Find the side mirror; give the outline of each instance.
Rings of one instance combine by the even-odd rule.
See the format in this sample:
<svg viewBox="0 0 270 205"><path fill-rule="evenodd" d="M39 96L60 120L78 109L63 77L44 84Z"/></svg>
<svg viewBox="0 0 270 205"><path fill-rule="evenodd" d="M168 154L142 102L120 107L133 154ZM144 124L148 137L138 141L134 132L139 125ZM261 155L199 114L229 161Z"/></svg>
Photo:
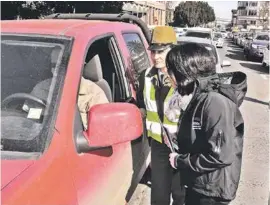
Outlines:
<svg viewBox="0 0 270 205"><path fill-rule="evenodd" d="M226 67L231 66L231 62L226 60L224 60L221 65L221 67Z"/></svg>
<svg viewBox="0 0 270 205"><path fill-rule="evenodd" d="M143 131L143 125L141 113L139 109L135 105L127 103L109 103L107 104L102 104L93 106L90 110L88 114L88 130L79 134L77 137L77 149L79 153L84 152L88 152L112 146L118 144L128 142L136 139L142 135Z"/></svg>

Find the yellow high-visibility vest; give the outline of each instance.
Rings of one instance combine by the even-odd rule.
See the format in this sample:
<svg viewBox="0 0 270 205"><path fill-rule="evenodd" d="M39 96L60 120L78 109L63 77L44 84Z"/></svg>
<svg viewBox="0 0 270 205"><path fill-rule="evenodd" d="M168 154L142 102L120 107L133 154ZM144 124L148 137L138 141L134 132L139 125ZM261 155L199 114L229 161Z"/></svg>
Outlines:
<svg viewBox="0 0 270 205"><path fill-rule="evenodd" d="M155 92L155 88L152 82L152 78L156 78L158 81L158 76L156 75L149 77L147 76L149 72L152 68L148 68L145 73L145 80L143 94L144 92L144 100L147 113L146 121L146 125L148 136L149 137L151 137L157 141L161 143L162 143L162 127L161 127L157 109L157 106ZM173 122L169 120L168 119L164 113L163 125L170 134L174 134L177 133L178 126L178 121L180 114L180 109L178 114L178 116L174 122ZM165 99L164 104L164 109L163 113L167 108L169 103L168 102L170 98L173 94L174 90L175 89L171 88L168 93Z"/></svg>

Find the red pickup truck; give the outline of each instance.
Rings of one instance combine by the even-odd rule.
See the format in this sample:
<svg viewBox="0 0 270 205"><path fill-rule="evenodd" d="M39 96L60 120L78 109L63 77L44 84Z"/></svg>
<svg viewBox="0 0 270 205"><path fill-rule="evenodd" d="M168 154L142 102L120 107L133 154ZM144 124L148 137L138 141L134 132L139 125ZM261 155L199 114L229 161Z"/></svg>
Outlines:
<svg viewBox="0 0 270 205"><path fill-rule="evenodd" d="M119 205L128 203L135 188L142 177L150 162L150 151L147 137L143 135L143 121L139 109L135 106L136 102L137 74L152 65L147 50L149 38L149 32L144 24L136 17L126 14L55 14L44 19L28 20L1 21L1 152L1 204L12 204L25 205L29 204L88 205ZM77 105L78 94L81 77L91 80L103 89L111 103L93 106L88 113L88 128L85 132Z"/></svg>

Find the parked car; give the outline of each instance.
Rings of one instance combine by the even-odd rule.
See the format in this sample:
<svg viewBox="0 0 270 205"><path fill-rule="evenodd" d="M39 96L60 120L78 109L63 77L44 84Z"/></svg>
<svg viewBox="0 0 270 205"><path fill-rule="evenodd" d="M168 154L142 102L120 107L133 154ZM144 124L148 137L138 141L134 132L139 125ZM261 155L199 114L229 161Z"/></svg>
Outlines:
<svg viewBox="0 0 270 205"><path fill-rule="evenodd" d="M174 27L174 30L176 34L177 39L182 36L185 35L185 34L187 30L187 28Z"/></svg>
<svg viewBox="0 0 270 205"><path fill-rule="evenodd" d="M236 45L240 46L241 42L245 35L245 33L241 32L236 41Z"/></svg>
<svg viewBox="0 0 270 205"><path fill-rule="evenodd" d="M1 162L1 204L9 205L36 204L104 205L108 204L119 205L127 203L150 162L150 152L148 140L142 133L143 129L143 123L141 113L135 105L136 101L136 73L151 66L149 55L147 48L150 37L148 28L141 20L133 16L126 14L54 14L45 19L1 21ZM88 130L84 130L77 103L79 89L81 77L91 80L102 88L111 103L93 106L88 113ZM33 87L46 80L48 87L41 87L35 91L48 93L44 100L33 93ZM32 104L29 111L24 111L23 106L26 101ZM130 19L138 25L130 24ZM55 63L52 58L57 58Z"/></svg>
<svg viewBox="0 0 270 205"><path fill-rule="evenodd" d="M223 38L227 38L228 36L227 32L224 30L222 30L220 31Z"/></svg>
<svg viewBox="0 0 270 205"><path fill-rule="evenodd" d="M253 39L253 33L247 32L249 33L246 33L241 37L239 46L243 48L245 47L245 46L248 42L249 41Z"/></svg>
<svg viewBox="0 0 270 205"><path fill-rule="evenodd" d="M268 67L269 69L269 60L270 62L269 57L270 53L269 52L269 43L268 45L264 50L263 55L264 53L263 57L262 66L264 67Z"/></svg>
<svg viewBox="0 0 270 205"><path fill-rule="evenodd" d="M184 36L191 37L204 38L212 40L213 36L212 34L212 30L207 28L199 28L195 27L193 28L188 28L188 29L185 34Z"/></svg>
<svg viewBox="0 0 270 205"><path fill-rule="evenodd" d="M233 35L231 37L233 42L234 42L234 38L238 35L238 32L234 31L230 34Z"/></svg>
<svg viewBox="0 0 270 205"><path fill-rule="evenodd" d="M223 48L224 40L221 33L220 32L217 32L213 33L213 38L214 46L215 44L217 48Z"/></svg>
<svg viewBox="0 0 270 205"><path fill-rule="evenodd" d="M260 32L262 33L257 33L255 37L248 45L244 50L244 54L245 54L248 60L259 59L257 60L262 61L263 57L263 50L268 46L269 42L269 33L267 32Z"/></svg>
<svg viewBox="0 0 270 205"><path fill-rule="evenodd" d="M201 44L207 48L208 50L212 51L216 59L216 72L221 73L223 72L223 68L231 65L231 63L230 62L225 60L221 62L221 60L216 48L215 44L209 39L205 39L194 37L190 37L184 36L180 38L178 42L178 45L180 45L187 42L191 42Z"/></svg>

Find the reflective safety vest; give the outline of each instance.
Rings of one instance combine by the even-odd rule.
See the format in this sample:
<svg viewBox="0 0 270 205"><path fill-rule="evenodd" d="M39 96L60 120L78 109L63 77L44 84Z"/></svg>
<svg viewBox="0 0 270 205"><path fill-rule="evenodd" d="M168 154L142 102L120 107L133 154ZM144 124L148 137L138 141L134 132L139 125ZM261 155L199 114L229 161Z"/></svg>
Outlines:
<svg viewBox="0 0 270 205"><path fill-rule="evenodd" d="M152 68L148 68L145 73L145 80L143 94L144 92L144 100L147 113L146 122L146 126L148 134L148 137L151 137L157 141L161 143L162 143L162 127L161 127L158 113L156 100L155 93L155 88L152 82L152 79L155 78L158 80L158 75L155 75L151 77L147 76L149 72ZM178 121L180 114L180 109L178 114L178 116L174 122L168 120L168 119L164 113L163 125L170 134L176 134L177 132L178 126ZM171 88L168 93L165 99L164 104L164 108L163 113L167 108L169 103L168 102L173 94L174 90L175 89Z"/></svg>

